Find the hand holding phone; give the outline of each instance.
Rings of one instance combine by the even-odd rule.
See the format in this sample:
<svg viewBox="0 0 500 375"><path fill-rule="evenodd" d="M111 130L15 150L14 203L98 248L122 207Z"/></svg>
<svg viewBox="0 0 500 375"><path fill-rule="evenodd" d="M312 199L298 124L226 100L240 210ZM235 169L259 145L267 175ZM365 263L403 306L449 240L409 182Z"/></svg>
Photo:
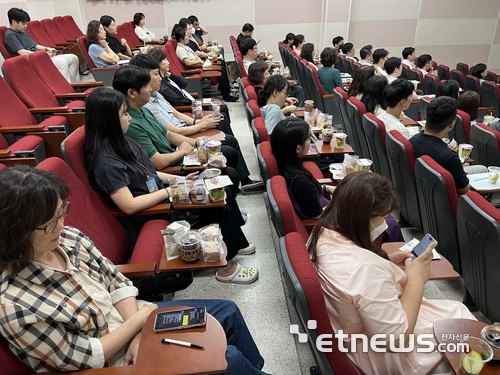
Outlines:
<svg viewBox="0 0 500 375"><path fill-rule="evenodd" d="M426 234L419 243L411 252L412 256L416 258L422 254L429 246L430 244L435 243L434 247L437 246L437 242L430 234Z"/></svg>

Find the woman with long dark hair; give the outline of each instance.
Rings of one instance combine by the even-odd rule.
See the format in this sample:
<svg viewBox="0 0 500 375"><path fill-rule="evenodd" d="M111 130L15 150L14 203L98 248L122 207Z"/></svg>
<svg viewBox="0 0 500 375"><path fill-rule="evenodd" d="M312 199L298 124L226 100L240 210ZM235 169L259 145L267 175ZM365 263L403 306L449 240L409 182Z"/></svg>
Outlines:
<svg viewBox="0 0 500 375"><path fill-rule="evenodd" d="M309 127L305 121L298 119L287 119L278 123L274 129L271 139L271 146L278 165L279 173L284 177L287 182L288 192L293 205L296 211L301 219L311 219L318 218L328 203L335 188L328 185L320 185L312 175L302 164L301 157L308 154L310 143L310 131ZM388 242L403 241L403 239L399 225L390 215L387 220L388 227L379 233L379 235L383 234L382 238L382 242Z"/></svg>
<svg viewBox="0 0 500 375"><path fill-rule="evenodd" d="M106 40L106 32L100 22L96 20L93 20L89 22L87 29L87 46L89 55L97 68L118 66L118 61L120 61L120 57L114 52L110 48Z"/></svg>
<svg viewBox="0 0 500 375"><path fill-rule="evenodd" d="M364 66L359 68L354 75L354 76L348 91L348 97L355 96L359 101L362 98L365 84L367 80L375 75L380 75L374 65L370 66Z"/></svg>
<svg viewBox="0 0 500 375"><path fill-rule="evenodd" d="M292 48L295 37L295 34L291 33L287 33L287 34L284 40L283 39L283 43L287 45L291 48Z"/></svg>
<svg viewBox="0 0 500 375"><path fill-rule="evenodd" d="M305 41L305 36L301 34L297 34L294 39L293 46L294 51L298 54L296 55L300 55L303 46Z"/></svg>
<svg viewBox="0 0 500 375"><path fill-rule="evenodd" d="M170 177L176 177L155 170L145 150L133 140L124 136L129 126L128 104L124 95L117 91L105 88L97 88L87 97L84 151L85 155L85 164L90 182L95 189L111 199L114 204L127 214L132 214L150 207L166 200L171 196L170 188L165 187ZM247 283L255 281L258 277L258 271L255 267L244 268L231 260L238 254L250 254L255 252L255 246L248 242L241 229L244 222L231 189L226 188L226 206L221 209L200 209L200 219L197 223L199 227L215 222L219 223L228 251L227 257L228 265L217 272L216 279L222 282ZM186 177L191 180L197 177L195 173Z"/></svg>
<svg viewBox="0 0 500 375"><path fill-rule="evenodd" d="M315 68L318 69L315 62L313 58L315 54L315 50L314 45L313 43L305 43L302 48L300 55L300 57L304 59L314 65Z"/></svg>
<svg viewBox="0 0 500 375"><path fill-rule="evenodd" d="M373 113L376 117L385 112L387 105L386 100L384 94L384 88L388 85L387 78L380 76L373 76L367 80L364 87L363 96L360 101L366 105L366 111Z"/></svg>
<svg viewBox="0 0 500 375"><path fill-rule="evenodd" d="M390 255L374 243L374 239L383 226L388 214L397 208L397 199L391 182L379 174L366 172L356 172L348 175L339 183L330 202L320 217L311 234L308 249L322 285L329 317L335 333L341 330L348 336L343 339L346 344L353 341L352 334L365 335L369 342L375 334L385 334L385 341L378 348L388 348L385 352L362 351L363 340L356 340L356 348L346 353L350 360L365 374L429 374L445 358L437 351L425 353L414 350L402 353L391 353L389 347L409 347L408 340L414 340L416 335L424 333L432 336L433 321L440 319L459 318L475 319L466 307L458 301L430 300L423 298L425 284L429 277L433 243L418 258L412 259L409 251L398 251ZM397 265L404 262L404 271Z"/></svg>
<svg viewBox="0 0 500 375"><path fill-rule="evenodd" d="M303 166L301 157L308 153L310 145L310 129L308 124L304 120L291 118L279 122L274 129L271 138L271 144L272 150L278 164L279 174L285 178L290 198L296 211L301 219L311 219L319 217L323 209L329 202L329 194L332 194L335 188L328 185L321 186L313 176L310 171Z"/></svg>
<svg viewBox="0 0 500 375"><path fill-rule="evenodd" d="M187 29L177 24L173 26L172 34L177 42L176 55L183 65L189 68L197 68L203 66L203 60L195 54L195 53L188 45L190 36L187 32ZM217 77L220 91L224 101L232 102L236 102L238 99L230 95L230 86L225 66L224 65L220 71L222 76Z"/></svg>

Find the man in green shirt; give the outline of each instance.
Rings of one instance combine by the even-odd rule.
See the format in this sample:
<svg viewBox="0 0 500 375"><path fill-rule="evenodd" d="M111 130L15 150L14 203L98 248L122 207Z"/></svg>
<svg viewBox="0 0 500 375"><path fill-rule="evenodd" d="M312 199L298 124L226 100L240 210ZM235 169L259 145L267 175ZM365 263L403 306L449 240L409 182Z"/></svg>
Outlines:
<svg viewBox="0 0 500 375"><path fill-rule="evenodd" d="M126 96L130 106L129 113L132 119L128 130L125 135L135 140L145 148L152 163L157 170L177 164L184 156L193 151L196 141L176 133L170 132L156 120L149 110L143 107L149 100L151 94L150 79L150 75L143 69L133 66L124 66L116 71L113 83L113 89L121 92ZM177 145L178 149L174 149Z"/></svg>

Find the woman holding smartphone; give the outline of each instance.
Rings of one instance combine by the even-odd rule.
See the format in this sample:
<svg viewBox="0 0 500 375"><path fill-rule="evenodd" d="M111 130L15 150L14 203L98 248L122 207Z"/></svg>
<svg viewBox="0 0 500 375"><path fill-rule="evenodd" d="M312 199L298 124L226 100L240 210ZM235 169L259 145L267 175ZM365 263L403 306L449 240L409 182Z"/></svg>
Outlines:
<svg viewBox="0 0 500 375"><path fill-rule="evenodd" d="M350 348L351 334L365 334L369 341L374 334L386 334L387 352L363 351L361 339L356 341L356 351L346 352L352 362L365 374L430 374L445 359L440 352L422 353L416 351L389 353L390 341L397 347L409 347L409 339L416 345L414 334L432 334L433 321L440 319L459 318L475 319L465 306L458 301L428 300L423 297L425 284L429 277L433 243L418 258L412 259L409 252L398 251L390 255L373 243L373 234L391 212L397 208L397 199L390 181L377 173L357 172L345 177L336 188L331 201L322 214L312 232L308 248L322 285L332 327L337 332L342 329L344 336L344 347ZM404 262L404 271L397 265Z"/></svg>
<svg viewBox="0 0 500 375"><path fill-rule="evenodd" d="M129 215L153 206L166 200L171 196L170 188L165 186L171 176L155 170L145 150L133 140L124 136L128 128L131 119L128 113L128 103L124 95L118 91L106 88L97 88L87 97L84 151L86 167L91 185L98 191L109 198L120 209ZM241 229L244 222L233 194L230 188L226 188L226 207L214 209L201 209L198 228L214 222L219 223L224 240L227 246L227 267L219 269L215 278L221 282L244 284L254 282L258 277L258 270L254 267L243 267L231 260L238 254L248 255L255 252L255 246L248 242ZM192 179L196 178L195 173L186 177ZM148 218L140 218L144 222Z"/></svg>

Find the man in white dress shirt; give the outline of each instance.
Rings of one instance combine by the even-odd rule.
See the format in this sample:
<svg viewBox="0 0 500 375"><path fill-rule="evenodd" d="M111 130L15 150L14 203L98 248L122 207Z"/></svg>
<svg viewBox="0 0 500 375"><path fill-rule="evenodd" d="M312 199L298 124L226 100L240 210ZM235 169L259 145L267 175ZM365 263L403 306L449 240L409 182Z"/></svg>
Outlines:
<svg viewBox="0 0 500 375"><path fill-rule="evenodd" d="M411 47L405 47L402 52L403 61L401 62L405 65L410 69L415 68L414 61L416 59L416 55L415 48Z"/></svg>
<svg viewBox="0 0 500 375"><path fill-rule="evenodd" d="M372 50L373 49L372 45L365 45L360 51L360 56L361 60L358 62L361 63L362 65L366 65L369 66L373 65L373 61Z"/></svg>
<svg viewBox="0 0 500 375"><path fill-rule="evenodd" d="M386 111L378 116L377 117L385 123L386 132L390 132L392 130L398 130L405 138L409 139L411 136L407 128L403 125L399 119L403 111L408 109L412 102L413 89L414 87L412 83L403 79L396 79L392 84L388 85L384 88L384 95L387 103L387 107Z"/></svg>
<svg viewBox="0 0 500 375"><path fill-rule="evenodd" d="M432 57L431 55L427 54L422 54L417 58L416 63L417 67L424 75L424 76L428 74L433 72Z"/></svg>
<svg viewBox="0 0 500 375"><path fill-rule="evenodd" d="M389 58L389 52L386 50L382 48L378 49L376 49L373 53L373 62L377 69L380 75L385 76L385 77L388 75L384 69L383 69L385 61Z"/></svg>
<svg viewBox="0 0 500 375"><path fill-rule="evenodd" d="M390 84L398 78L400 77L402 70L402 66L401 59L397 57L390 57L390 58L386 60L384 64L384 68L388 76L386 76L388 83Z"/></svg>
<svg viewBox="0 0 500 375"><path fill-rule="evenodd" d="M240 50L243 57L243 64L246 72L248 75L248 69L250 65L254 62L258 55L258 48L257 44L255 40L251 38L245 40L241 43Z"/></svg>

